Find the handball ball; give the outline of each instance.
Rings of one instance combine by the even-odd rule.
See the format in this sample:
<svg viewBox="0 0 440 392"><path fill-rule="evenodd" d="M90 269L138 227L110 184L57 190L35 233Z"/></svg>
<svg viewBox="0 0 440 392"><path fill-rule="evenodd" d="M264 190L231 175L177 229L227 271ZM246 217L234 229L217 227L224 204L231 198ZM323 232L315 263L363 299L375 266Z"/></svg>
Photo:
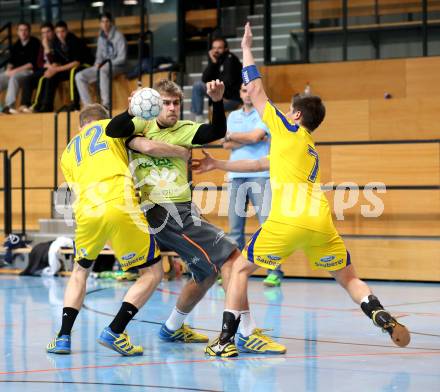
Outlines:
<svg viewBox="0 0 440 392"><path fill-rule="evenodd" d="M159 93L155 90L151 88L143 88L135 92L131 99L130 104L130 110L134 116L143 118L145 120L152 120L158 116L162 108L162 100Z"/></svg>

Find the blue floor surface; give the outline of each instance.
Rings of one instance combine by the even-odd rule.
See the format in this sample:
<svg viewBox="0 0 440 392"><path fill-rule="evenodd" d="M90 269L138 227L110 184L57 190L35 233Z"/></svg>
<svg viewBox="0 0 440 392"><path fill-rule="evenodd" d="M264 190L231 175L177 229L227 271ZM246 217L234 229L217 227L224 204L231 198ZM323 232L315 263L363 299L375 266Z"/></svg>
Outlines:
<svg viewBox="0 0 440 392"><path fill-rule="evenodd" d="M151 391L354 391L358 392L369 391L440 391L440 284L371 282L371 286L376 295L413 332L411 344L405 349L395 347L387 335L376 328L335 282L318 280L285 280L281 288L264 288L260 279L250 281L249 292L252 311L259 327L272 329L268 333L287 346L287 354L279 356L260 356L253 354L241 354L237 359L223 360L203 356L204 344L165 343L156 338L160 325L172 310L184 280L162 283L151 299L127 327L133 343L144 345L144 357L125 358L99 345L95 339L118 311L122 297L130 284L113 281L89 280L85 304L76 321L72 336L72 355L59 356L45 353L45 346L59 329L64 289L67 279L0 276L0 391L34 391L38 392L69 391L86 392L90 391L127 392L136 390ZM217 335L221 321L224 293L217 285L212 289L189 317L187 322L213 338Z"/></svg>

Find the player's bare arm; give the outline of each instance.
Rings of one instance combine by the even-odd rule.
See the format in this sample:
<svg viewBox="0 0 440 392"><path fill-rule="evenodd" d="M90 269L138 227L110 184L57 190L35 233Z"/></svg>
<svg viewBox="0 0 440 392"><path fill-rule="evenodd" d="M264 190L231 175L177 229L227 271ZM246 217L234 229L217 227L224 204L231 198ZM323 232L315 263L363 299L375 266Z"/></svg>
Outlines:
<svg viewBox="0 0 440 392"><path fill-rule="evenodd" d="M213 156L204 150L202 150L205 157L202 159L192 159L192 168L195 172L200 173L211 171L216 169L225 171L240 172L256 172L269 170L269 161L267 158L263 158L256 160L240 160L234 161L218 160L212 157Z"/></svg>
<svg viewBox="0 0 440 392"><path fill-rule="evenodd" d="M247 88L252 101L253 106L256 108L261 118L263 117L264 109L268 98L266 94L260 77L252 79L252 71L256 70L254 58L251 50L252 46L252 38L253 38L251 29L249 21L245 26L245 30L243 36L241 44L243 55L243 72L246 72L246 67L251 67L247 69L251 71L249 74L252 80L248 81L244 80L244 82Z"/></svg>
<svg viewBox="0 0 440 392"><path fill-rule="evenodd" d="M184 147L176 145L169 144L163 142L150 140L142 136L137 136L128 142L128 147L133 150L153 157L175 157L180 158L185 160L189 160L191 154L190 150Z"/></svg>
<svg viewBox="0 0 440 392"><path fill-rule="evenodd" d="M230 141L226 142L223 142L222 145L224 149L229 150L233 150L239 148L243 146L243 144L241 143Z"/></svg>
<svg viewBox="0 0 440 392"><path fill-rule="evenodd" d="M236 142L242 144L254 144L265 140L266 134L266 133L263 129L257 128L250 132L237 132L231 133L227 132L225 139L225 141L229 141Z"/></svg>

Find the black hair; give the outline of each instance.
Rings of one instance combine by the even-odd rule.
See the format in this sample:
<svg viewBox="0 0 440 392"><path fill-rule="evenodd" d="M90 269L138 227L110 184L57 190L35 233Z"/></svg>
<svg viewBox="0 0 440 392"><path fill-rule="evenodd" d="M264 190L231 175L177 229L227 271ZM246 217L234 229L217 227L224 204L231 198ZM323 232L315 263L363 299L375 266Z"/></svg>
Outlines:
<svg viewBox="0 0 440 392"><path fill-rule="evenodd" d="M55 28L61 27L67 29L68 29L67 24L65 21L61 20L57 22L55 26Z"/></svg>
<svg viewBox="0 0 440 392"><path fill-rule="evenodd" d="M222 41L224 43L224 47L227 48L228 48L228 43L226 39L227 38L225 38L221 36L214 36L212 39L211 46L214 41Z"/></svg>
<svg viewBox="0 0 440 392"><path fill-rule="evenodd" d="M54 28L53 24L49 22L46 22L44 23L40 26L40 29L47 28L51 29L53 32Z"/></svg>
<svg viewBox="0 0 440 392"><path fill-rule="evenodd" d="M296 111L300 111L302 116L301 119L301 125L305 126L312 133L322 122L325 116L326 110L324 104L319 96L305 95L296 94L293 98L292 103L293 109Z"/></svg>
<svg viewBox="0 0 440 392"><path fill-rule="evenodd" d="M31 30L31 26L28 22L22 21L20 21L17 25L17 27L21 25L25 25L28 29L30 32Z"/></svg>
<svg viewBox="0 0 440 392"><path fill-rule="evenodd" d="M109 12L104 12L99 15L99 20L103 19L101 18L106 18L110 20L112 22L113 22L113 18L111 13Z"/></svg>

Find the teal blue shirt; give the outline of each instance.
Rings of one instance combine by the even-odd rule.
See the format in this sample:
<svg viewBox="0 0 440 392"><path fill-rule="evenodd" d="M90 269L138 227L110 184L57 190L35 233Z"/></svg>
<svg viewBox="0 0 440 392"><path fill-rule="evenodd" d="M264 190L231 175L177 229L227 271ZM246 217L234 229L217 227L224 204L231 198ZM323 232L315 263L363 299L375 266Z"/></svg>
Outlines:
<svg viewBox="0 0 440 392"><path fill-rule="evenodd" d="M269 135L269 129L261 120L257 111L254 107L250 112L246 112L242 109L237 110L230 113L227 120L227 131L231 133L246 132L250 132L257 128L262 129ZM239 148L232 150L230 160L233 161L247 159L259 159L269 155L270 144L267 140L253 144L246 144ZM229 172L229 178L265 177L269 177L269 171L262 172L247 172L241 173Z"/></svg>

